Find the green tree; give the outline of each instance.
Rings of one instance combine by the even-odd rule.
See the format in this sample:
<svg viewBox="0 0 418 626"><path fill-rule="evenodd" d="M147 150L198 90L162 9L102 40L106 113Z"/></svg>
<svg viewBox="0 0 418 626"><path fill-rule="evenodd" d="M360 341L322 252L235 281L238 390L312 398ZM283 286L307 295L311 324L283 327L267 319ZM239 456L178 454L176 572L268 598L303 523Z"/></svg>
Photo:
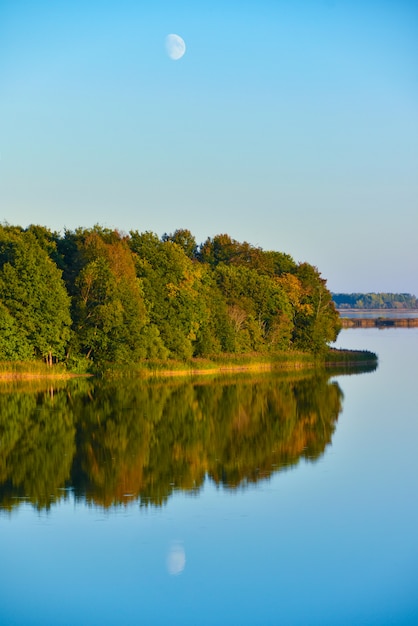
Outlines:
<svg viewBox="0 0 418 626"><path fill-rule="evenodd" d="M200 247L197 257L200 261L214 267L222 263L227 265L244 266L257 270L259 273L278 276L285 272L292 272L296 270L297 266L291 256L282 252L272 251L265 251L261 248L252 245L247 242L239 242L226 234L220 234L212 238L208 238Z"/></svg>
<svg viewBox="0 0 418 626"><path fill-rule="evenodd" d="M141 332L146 322L146 313L141 285L136 275L134 260L126 240L115 233L103 233L96 229L85 231L83 236L79 237L77 245L84 261L84 265L75 280L74 313L75 331L78 344L76 348L88 358L99 362L108 361L119 363L131 363L143 356Z"/></svg>
<svg viewBox="0 0 418 626"><path fill-rule="evenodd" d="M227 302L229 315L235 331L235 349L239 352L268 349L287 349L289 345L292 328L292 320L291 307L286 292L275 278L261 273L254 269L244 266L230 266L221 263L216 269L216 276L219 287Z"/></svg>
<svg viewBox="0 0 418 626"><path fill-rule="evenodd" d="M70 314L70 300L62 279L62 273L48 255L31 232L18 232L14 229L2 226L0 230L0 300L3 306L3 324L10 329L15 325L19 330L16 336L16 356L29 353L29 345L35 357L41 357L51 364L55 360L64 358L70 334L71 319ZM11 345L9 340L8 347L9 353Z"/></svg>
<svg viewBox="0 0 418 626"><path fill-rule="evenodd" d="M326 280L322 278L317 268L307 263L301 263L298 268L296 274L302 287L302 292L299 306L296 313L293 337L294 345L299 349L321 353L326 350L329 342L335 341L341 328L340 318L333 301L332 296L326 286Z"/></svg>
<svg viewBox="0 0 418 626"><path fill-rule="evenodd" d="M208 238L200 247L198 258L203 262L208 264L212 267L216 267L219 263L238 265L251 265L255 258L258 258L261 248L255 248L246 242L241 243L233 239L227 234L219 234L212 238Z"/></svg>
<svg viewBox="0 0 418 626"><path fill-rule="evenodd" d="M171 241L180 246L188 258L195 259L197 255L197 248L196 239L188 229L177 229L174 233L168 234L164 234L162 238L162 242Z"/></svg>
<svg viewBox="0 0 418 626"><path fill-rule="evenodd" d="M162 241L153 233L145 233L131 232L130 246L136 256L137 275L141 280L150 323L153 327L157 328L164 346L169 350L170 358L189 358L197 354L199 342L203 329L208 327L208 308L204 295L204 269L197 263L193 263L180 246L169 239Z"/></svg>
<svg viewBox="0 0 418 626"><path fill-rule="evenodd" d="M0 301L0 361L22 361L34 359L34 349L31 345L27 336L23 329L18 325L6 307Z"/></svg>
<svg viewBox="0 0 418 626"><path fill-rule="evenodd" d="M61 270L63 270L63 259L58 249L58 244L60 240L60 236L58 232L52 231L47 227L38 225L31 224L25 231L33 235L42 249L46 252L53 262Z"/></svg>

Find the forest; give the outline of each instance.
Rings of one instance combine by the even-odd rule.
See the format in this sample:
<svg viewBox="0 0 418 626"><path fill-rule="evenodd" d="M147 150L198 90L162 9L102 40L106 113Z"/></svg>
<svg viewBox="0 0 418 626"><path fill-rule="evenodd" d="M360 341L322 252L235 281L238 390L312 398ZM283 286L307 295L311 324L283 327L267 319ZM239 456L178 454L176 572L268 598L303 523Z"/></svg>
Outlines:
<svg viewBox="0 0 418 626"><path fill-rule="evenodd" d="M340 293L331 295L338 309L357 309L361 310L372 309L397 309L401 310L408 309L418 309L418 300L415 296L408 293L357 293L347 294Z"/></svg>
<svg viewBox="0 0 418 626"><path fill-rule="evenodd" d="M0 228L0 362L42 360L49 364L64 363L72 372L107 364L131 364L146 360L186 359L227 354L273 354L279 352L301 351L321 355L336 338L340 329L340 319L330 292L318 269L306 262L297 263L286 253L261 249L246 242L240 243L226 234L217 235L198 245L190 231L183 229L159 237L151 232L131 231L127 234L98 226L59 233L35 224L26 228L4 224Z"/></svg>

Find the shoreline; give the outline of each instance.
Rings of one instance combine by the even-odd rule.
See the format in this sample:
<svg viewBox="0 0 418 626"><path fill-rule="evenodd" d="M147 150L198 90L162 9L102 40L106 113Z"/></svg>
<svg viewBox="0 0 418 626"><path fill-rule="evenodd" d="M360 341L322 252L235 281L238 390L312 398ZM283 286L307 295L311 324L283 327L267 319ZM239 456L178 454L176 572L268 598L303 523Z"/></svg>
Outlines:
<svg viewBox="0 0 418 626"><path fill-rule="evenodd" d="M316 367L316 363L293 362L278 364L272 363L256 363L244 365L228 365L209 368L170 369L162 370L143 370L140 372L144 378L168 378L184 376L202 376L241 373L254 373L280 371L287 371L308 369L311 370Z"/></svg>
<svg viewBox="0 0 418 626"><path fill-rule="evenodd" d="M241 362L226 362L218 363L209 359L192 361L184 363L177 362L157 363L141 363L129 367L128 372L124 366L109 367L95 373L80 373L61 371L24 371L25 364L20 364L21 371L0 371L0 382L25 381L53 381L100 377L110 379L125 376L143 379L210 376L215 376L244 373L307 371L340 368L356 369L363 366L367 367L377 363L377 356L372 353L331 349L328 353L319 359L309 353L300 353L299 358L294 354L287 359L282 356L258 360L256 356L241 357Z"/></svg>

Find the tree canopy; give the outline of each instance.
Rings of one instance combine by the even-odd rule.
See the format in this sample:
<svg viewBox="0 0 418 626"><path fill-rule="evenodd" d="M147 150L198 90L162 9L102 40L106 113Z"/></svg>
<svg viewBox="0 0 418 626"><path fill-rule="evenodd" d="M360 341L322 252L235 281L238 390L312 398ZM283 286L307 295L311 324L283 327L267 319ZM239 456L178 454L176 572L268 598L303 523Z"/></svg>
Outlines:
<svg viewBox="0 0 418 626"><path fill-rule="evenodd" d="M0 358L4 360L15 360L40 357L50 362L63 358L70 339L70 299L63 281L61 271L30 229L26 231L11 227L0 227ZM51 243L50 253L55 253L55 247Z"/></svg>
<svg viewBox="0 0 418 626"><path fill-rule="evenodd" d="M297 264L289 254L276 251L265 251L246 242L238 242L226 234L220 234L199 245L190 231L183 229L158 237L155 233L132 231L128 234L100 227L55 233L42 226L32 225L25 229L18 226L2 225L0 229L0 359L5 361L42 358L48 362L58 361L94 363L133 363L143 359L207 357L223 353L266 353L294 349L322 353L336 337L340 328L339 316L325 281L316 267L306 263Z"/></svg>

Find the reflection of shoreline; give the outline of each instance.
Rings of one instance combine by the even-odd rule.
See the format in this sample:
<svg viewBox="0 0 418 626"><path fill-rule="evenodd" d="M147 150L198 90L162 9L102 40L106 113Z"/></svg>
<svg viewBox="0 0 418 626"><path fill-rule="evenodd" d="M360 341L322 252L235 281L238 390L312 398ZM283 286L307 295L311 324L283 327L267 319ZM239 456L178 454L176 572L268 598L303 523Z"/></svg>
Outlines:
<svg viewBox="0 0 418 626"><path fill-rule="evenodd" d="M413 328L418 327L418 317L355 317L347 318L341 317L341 323L343 328Z"/></svg>
<svg viewBox="0 0 418 626"><path fill-rule="evenodd" d="M147 382L138 380L75 382L52 390L0 393L0 433L4 443L0 460L0 508L12 510L24 499L40 509L48 509L72 491L77 501L106 509L136 502L141 506L161 506L178 490L197 495L207 479L228 489L245 488L301 461L313 461L320 458L331 441L342 406L342 390L323 373L315 372L306 377L300 371L281 376L250 373L234 379L227 375L222 381L200 380Z"/></svg>
<svg viewBox="0 0 418 626"><path fill-rule="evenodd" d="M339 314L343 318L377 318L382 317L405 318L418 318L418 309L348 309L340 308L342 309L337 309Z"/></svg>
<svg viewBox="0 0 418 626"><path fill-rule="evenodd" d="M318 366L313 362L294 362L290 361L278 364L273 362L267 363L257 363L242 365L229 365L210 368L196 368L173 370L151 370L146 374L150 377L173 378L184 376L211 376L219 376L237 373L251 373L276 372L290 372L294 370L311 370Z"/></svg>

